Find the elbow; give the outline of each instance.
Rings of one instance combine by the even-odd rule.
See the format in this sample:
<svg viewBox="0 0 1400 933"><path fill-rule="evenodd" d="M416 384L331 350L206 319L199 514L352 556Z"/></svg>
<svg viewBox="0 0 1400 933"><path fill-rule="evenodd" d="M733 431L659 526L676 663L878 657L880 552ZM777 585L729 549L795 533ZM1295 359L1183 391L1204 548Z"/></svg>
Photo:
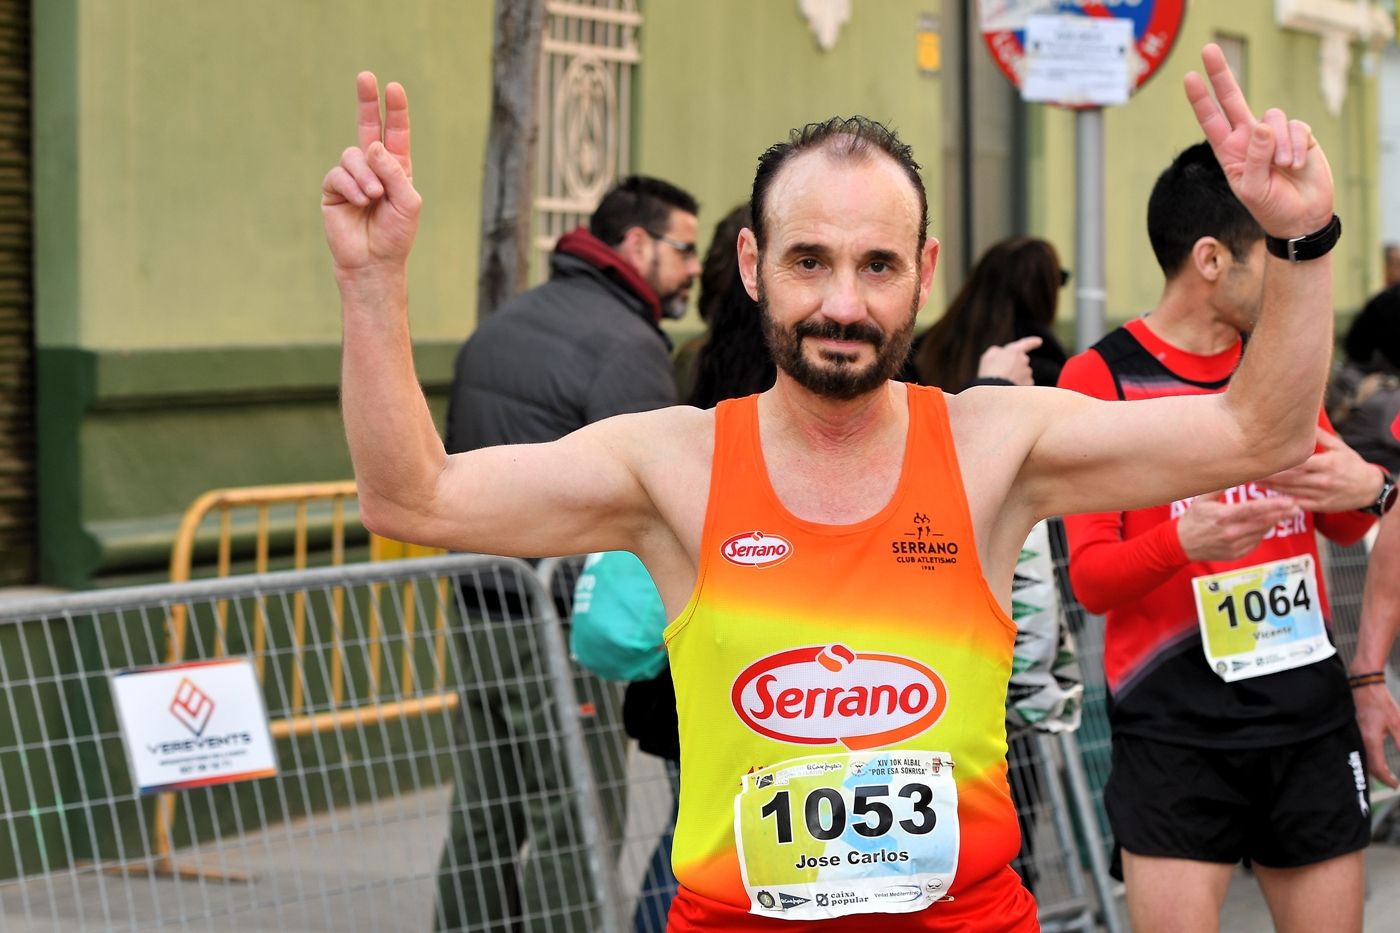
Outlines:
<svg viewBox="0 0 1400 933"><path fill-rule="evenodd" d="M1296 467L1308 459L1316 450L1316 424L1310 423L1306 431L1290 432L1287 436L1270 438L1271 443L1261 444L1257 449L1261 462L1254 472L1256 476L1266 476Z"/></svg>
<svg viewBox="0 0 1400 933"><path fill-rule="evenodd" d="M359 519L367 531L376 536L394 540L406 540L404 529L406 525L401 516L401 511L391 503L359 484Z"/></svg>
<svg viewBox="0 0 1400 933"><path fill-rule="evenodd" d="M1071 559L1070 566L1070 582L1073 596L1083 609L1094 615L1103 615L1115 607L1108 599L1104 598L1103 587L1099 586L1095 580L1085 578L1090 575L1075 570L1075 563Z"/></svg>

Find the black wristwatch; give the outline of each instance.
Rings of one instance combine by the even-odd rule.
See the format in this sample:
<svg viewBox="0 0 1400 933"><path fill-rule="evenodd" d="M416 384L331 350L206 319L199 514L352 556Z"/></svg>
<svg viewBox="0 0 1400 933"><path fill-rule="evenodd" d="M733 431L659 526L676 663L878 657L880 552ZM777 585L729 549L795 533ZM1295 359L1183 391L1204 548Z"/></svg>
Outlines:
<svg viewBox="0 0 1400 933"><path fill-rule="evenodd" d="M1264 238L1267 251L1277 257L1292 262L1300 262L1319 258L1332 250L1341 236L1342 226L1339 217L1334 213L1329 224L1319 230L1302 236L1285 239L1271 236L1266 233Z"/></svg>
<svg viewBox="0 0 1400 933"><path fill-rule="evenodd" d="M1383 516L1394 506L1397 499L1397 489L1395 476L1387 470L1382 470L1383 476L1383 482L1376 500L1361 510L1377 516Z"/></svg>

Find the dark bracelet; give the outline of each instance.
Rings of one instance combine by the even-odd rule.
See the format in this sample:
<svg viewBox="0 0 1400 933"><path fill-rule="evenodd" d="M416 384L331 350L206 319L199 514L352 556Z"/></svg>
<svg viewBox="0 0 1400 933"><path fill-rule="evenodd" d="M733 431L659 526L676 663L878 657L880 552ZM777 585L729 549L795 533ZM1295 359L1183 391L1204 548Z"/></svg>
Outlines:
<svg viewBox="0 0 1400 933"><path fill-rule="evenodd" d="M1353 689L1361 687L1379 684L1384 685L1387 677L1384 670L1348 676L1348 684Z"/></svg>
<svg viewBox="0 0 1400 933"><path fill-rule="evenodd" d="M1342 232L1341 222L1335 212L1328 224L1321 229L1305 235L1291 238L1280 238L1265 234L1264 239L1267 251L1274 256L1294 263L1315 259L1327 254L1336 244Z"/></svg>

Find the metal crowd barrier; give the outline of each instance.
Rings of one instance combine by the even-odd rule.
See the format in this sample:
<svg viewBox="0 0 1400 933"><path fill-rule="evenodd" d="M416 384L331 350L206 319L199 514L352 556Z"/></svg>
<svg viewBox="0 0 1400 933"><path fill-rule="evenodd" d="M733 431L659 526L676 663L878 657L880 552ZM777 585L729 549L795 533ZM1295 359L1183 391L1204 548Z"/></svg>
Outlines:
<svg viewBox="0 0 1400 933"><path fill-rule="evenodd" d="M357 533L368 538L370 561L441 555L443 550L407 544L367 533L353 514L347 522L347 506L356 504L358 493L353 480L214 489L199 496L184 512L172 548L169 579L174 583L188 581L194 572L197 547L213 536L217 559L212 571L220 579L232 575L236 557L245 564L250 549L253 573L267 573L276 559L297 571L309 568L313 527L322 533L330 566L342 566L346 559L346 545ZM331 699L338 711L335 715L302 713L307 697L302 658L306 639L306 603L301 593L293 596L291 627L294 653L288 715L271 720L272 735L277 738L332 730L340 723L381 720L403 714L414 715L456 708L458 696L445 688L445 599L438 593L431 664L433 690L424 696L408 701L383 701L379 632L381 624L377 598L369 599L369 688L358 705L345 696L343 662L339 642L344 628L344 593L336 590L330 606L333 637L331 656ZM174 792L159 796L153 842L157 858L150 870L162 875L210 871L179 864L171 854L179 797ZM172 664L186 660L186 609L178 604L172 607L165 663ZM259 675L263 677L269 621L261 599L255 603L252 652ZM225 657L228 603L220 603L213 657ZM412 689L414 666L406 652L396 660L405 691ZM404 583L403 603L413 603L413 581ZM217 529L209 529L211 518L217 518Z"/></svg>
<svg viewBox="0 0 1400 933"><path fill-rule="evenodd" d="M579 723L574 688L555 608L528 565L511 559L460 555L95 592L10 603L0 607L0 930L423 930L432 929L439 890L460 891L468 910L499 909L501 929L615 930L618 910L598 796ZM272 720L315 723L276 731L277 777L179 791L187 818L176 825L173 855L194 870L185 878L158 876L160 819L155 800L134 787L114 710L111 674L165 661L169 627L178 610L186 621L185 659L245 655L260 665L264 704ZM459 707L425 702L442 690L461 696ZM446 838L457 824L469 829L444 856ZM407 660L377 669L371 659L393 654ZM304 611L302 639L293 634L297 605ZM343 695L332 690L339 669Z"/></svg>
<svg viewBox="0 0 1400 933"><path fill-rule="evenodd" d="M621 730L621 686L600 681L567 660L564 625L578 559L550 560L535 568L514 559L461 555L265 574L46 598L0 606L0 933L45 930L661 930L665 889L654 876L658 840L673 816L673 778L659 761L639 753ZM181 821L165 821L156 800L134 788L112 705L112 673L167 662L176 619L184 625L182 660L247 655L258 668L281 769L277 778L179 791ZM1078 637L1087 690L1083 724L1077 735L1027 735L1011 743L1011 774L1028 842L1019 865L1038 897L1045 930L1120 930L1100 795L1109 760L1097 621L1069 601L1061 607ZM1353 647L1366 551L1330 548L1325 557L1338 645L1345 656ZM157 874L164 859L189 869L182 877Z"/></svg>

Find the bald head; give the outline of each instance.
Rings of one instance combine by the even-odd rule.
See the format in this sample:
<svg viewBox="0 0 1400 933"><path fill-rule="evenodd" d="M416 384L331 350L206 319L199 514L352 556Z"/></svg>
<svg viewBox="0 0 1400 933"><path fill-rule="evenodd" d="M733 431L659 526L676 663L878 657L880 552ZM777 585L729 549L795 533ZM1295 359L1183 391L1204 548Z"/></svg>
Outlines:
<svg viewBox="0 0 1400 933"><path fill-rule="evenodd" d="M769 203L782 170L801 156L819 153L835 164L854 163L875 159L890 161L908 182L917 204L917 225L918 249L922 251L927 235L927 195L910 147L901 141L894 132L880 123L861 116L833 117L821 123L811 123L791 131L787 141L775 144L761 155L754 179L750 204L754 234L759 250L763 250L770 219Z"/></svg>

